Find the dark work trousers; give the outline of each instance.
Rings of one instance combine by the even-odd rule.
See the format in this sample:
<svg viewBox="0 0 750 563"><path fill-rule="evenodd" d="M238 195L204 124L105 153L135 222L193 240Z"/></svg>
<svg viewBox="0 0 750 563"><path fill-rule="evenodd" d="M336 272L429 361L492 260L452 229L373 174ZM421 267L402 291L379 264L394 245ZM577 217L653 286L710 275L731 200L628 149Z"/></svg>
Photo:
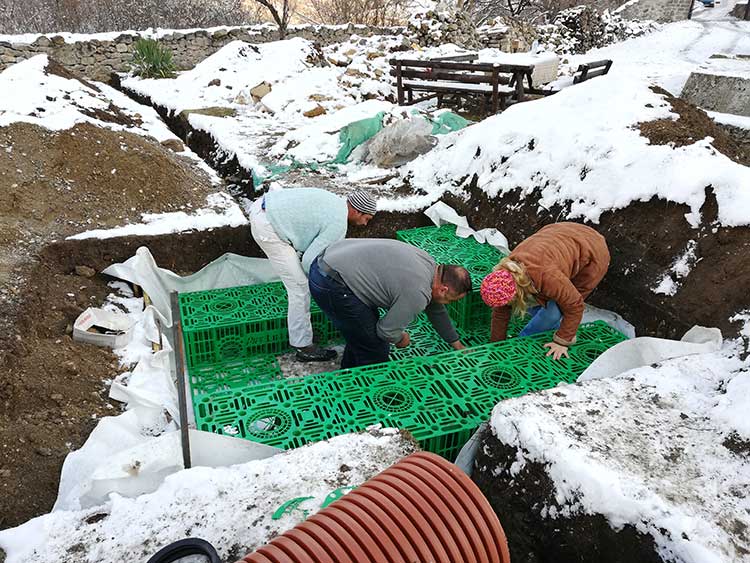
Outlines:
<svg viewBox="0 0 750 563"><path fill-rule="evenodd" d="M311 295L321 309L345 338L346 344L340 368L350 368L389 361L390 344L377 336L376 327L379 317L377 308L371 308L358 299L345 284L322 273L316 259L311 265L308 278Z"/></svg>

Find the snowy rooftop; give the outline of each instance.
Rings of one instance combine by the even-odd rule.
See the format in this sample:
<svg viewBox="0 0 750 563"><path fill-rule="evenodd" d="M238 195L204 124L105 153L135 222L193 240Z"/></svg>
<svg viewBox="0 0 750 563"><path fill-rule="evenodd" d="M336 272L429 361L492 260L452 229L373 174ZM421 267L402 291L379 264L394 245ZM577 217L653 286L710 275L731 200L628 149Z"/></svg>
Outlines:
<svg viewBox="0 0 750 563"><path fill-rule="evenodd" d="M510 478L529 461L545 464L556 488L555 505L543 508L542 517L556 518L557 514L603 514L615 529L629 523L654 537L663 558L691 563L718 563L728 561L747 561L750 545L746 531L750 526L750 459L740 449L750 441L750 426L746 415L750 405L750 375L747 364L727 352L677 358L656 366L636 369L615 378L562 386L537 394L506 401L494 407L491 424L495 435L503 442L519 448L518 460L510 469Z"/></svg>

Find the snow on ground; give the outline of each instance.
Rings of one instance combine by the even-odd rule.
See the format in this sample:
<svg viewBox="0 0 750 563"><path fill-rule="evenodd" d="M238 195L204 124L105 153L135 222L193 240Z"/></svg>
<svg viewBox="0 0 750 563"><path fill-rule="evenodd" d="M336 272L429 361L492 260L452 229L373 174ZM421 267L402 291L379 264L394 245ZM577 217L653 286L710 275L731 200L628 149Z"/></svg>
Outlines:
<svg viewBox="0 0 750 563"><path fill-rule="evenodd" d="M544 463L555 486L555 504L541 508L543 517L553 518L580 513L604 515L615 529L629 523L654 537L664 559L691 563L712 563L749 561L750 545L746 531L750 526L750 463L746 454L733 452L731 442L747 444L750 434L747 412L750 407L750 362L742 363L730 349L717 353L683 357L654 366L635 369L613 378L572 385L562 385L552 390L502 402L493 411L491 423L494 434L505 443L518 448L518 460L510 469L511 477L528 462Z"/></svg>
<svg viewBox="0 0 750 563"><path fill-rule="evenodd" d="M394 429L341 436L261 460L224 468L195 467L169 476L155 492L132 499L113 494L104 505L78 511L59 511L33 519L17 528L0 531L0 547L7 552L6 563L62 561L73 563L144 561L165 545L186 537L200 537L215 545L222 560L232 561L241 557L304 520L303 510L316 513L329 493L343 487L356 487L413 451L415 446ZM277 520L272 519L273 514L283 503L298 497L314 497Z"/></svg>
<svg viewBox="0 0 750 563"><path fill-rule="evenodd" d="M703 21L695 19L665 25L661 30L644 36L590 51L586 54L570 57L570 66L573 70L581 63L594 60L613 59L613 64L610 74L622 80L630 80L637 77L643 80L655 82L676 96L680 94L691 72L708 63L710 57L715 54L750 53L750 23L735 20L719 21Z"/></svg>
<svg viewBox="0 0 750 563"><path fill-rule="evenodd" d="M750 130L750 117L736 115L717 112L707 111L708 115L716 122L722 124L731 126L746 130Z"/></svg>
<svg viewBox="0 0 750 563"><path fill-rule="evenodd" d="M700 209L705 198L705 186L713 185L719 204L719 221L729 226L750 224L750 169L734 162L712 148L708 138L684 147L651 144L637 129L638 123L662 119L677 119L664 97L651 91L648 83L637 78L626 80L617 76L605 76L568 88L548 98L512 106L504 112L442 139L436 148L404 167L402 174L412 185L428 194L382 204L384 209L418 208L436 201L444 192L466 184L476 175L479 187L493 197L518 189L527 194L541 186L541 206L570 203L570 217L595 222L607 210L624 208L633 201L646 201L655 196L674 202L687 204L691 208L690 223L696 226L700 221ZM582 113L570 108L585 108Z"/></svg>
<svg viewBox="0 0 750 563"><path fill-rule="evenodd" d="M248 220L241 208L232 197L225 193L209 194L205 207L194 210L190 213L184 211L167 213L151 214L143 214L140 222L110 229L97 229L80 233L66 238L73 240L93 238L103 239L128 236L150 236L181 232L192 230L204 231L219 227L236 227L248 224Z"/></svg>
<svg viewBox="0 0 750 563"><path fill-rule="evenodd" d="M663 294L671 296L675 295L679 289L680 281L688 276L694 265L701 260L697 258L696 254L697 242L691 239L687 244L686 248L682 255L678 256L668 271L664 275L657 285L653 290L655 294Z"/></svg>
<svg viewBox="0 0 750 563"><path fill-rule="evenodd" d="M237 41L229 44L194 68L173 79L144 79L129 77L123 80L124 86L177 113L184 110L218 107L229 109L231 115L219 116L206 112L190 112L188 118L191 126L211 135L227 159L236 157L243 168L253 171L257 178L270 176L272 167L283 157L303 159L307 162L324 160L323 156L339 151L338 130L353 121L374 116L384 108L392 108L392 103L375 101L393 94L394 88L388 73L387 57L392 50L400 47L404 40L401 36L380 36L361 38L355 35L348 41L317 50L309 40L296 39L253 45ZM304 140L309 140L308 146L289 156L275 146L272 159L268 159L268 150L274 145L290 148ZM262 82L270 84L272 91L256 103L249 91ZM320 117L305 117L305 113L316 110L325 112ZM322 141L323 146L317 151L315 145ZM325 134L325 139L317 138L319 133Z"/></svg>
<svg viewBox="0 0 750 563"><path fill-rule="evenodd" d="M152 138L159 142L180 140L169 129L154 109L137 103L127 96L103 83L86 81L62 76L48 70L49 62L48 55L39 55L9 67L0 74L0 127L19 122L29 123L53 130L69 129L80 123L87 123L116 131L124 131ZM192 160L217 184L221 182L215 171L186 147L180 154Z"/></svg>

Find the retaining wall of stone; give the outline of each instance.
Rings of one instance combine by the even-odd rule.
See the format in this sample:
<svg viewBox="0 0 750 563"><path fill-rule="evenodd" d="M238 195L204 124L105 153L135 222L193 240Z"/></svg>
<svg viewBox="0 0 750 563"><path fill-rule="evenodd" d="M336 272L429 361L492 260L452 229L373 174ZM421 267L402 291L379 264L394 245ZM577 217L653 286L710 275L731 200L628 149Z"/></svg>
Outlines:
<svg viewBox="0 0 750 563"><path fill-rule="evenodd" d="M107 80L112 72L124 72L129 70L134 42L141 36L149 37L153 34L145 33L124 33L110 40L93 38L84 41L68 42L61 36L41 36L31 43L0 41L0 71L15 63L45 52L65 66L87 77L99 80ZM258 26L208 30L176 31L160 37L159 41L172 52L176 66L181 70L191 69L198 63L232 41L240 40L252 43L260 43L278 40L278 32L275 27L262 25ZM403 33L403 28L388 28L350 25L346 26L302 26L290 28L286 37L300 37L326 45L348 40L353 34L365 37L374 35Z"/></svg>
<svg viewBox="0 0 750 563"><path fill-rule="evenodd" d="M688 18L693 0L635 0L624 5L617 11L624 19L633 20L652 20L665 23L684 20Z"/></svg>
<svg viewBox="0 0 750 563"><path fill-rule="evenodd" d="M734 7L731 13L733 16L741 19L745 19L744 18L747 8L747 2L743 3L737 3Z"/></svg>

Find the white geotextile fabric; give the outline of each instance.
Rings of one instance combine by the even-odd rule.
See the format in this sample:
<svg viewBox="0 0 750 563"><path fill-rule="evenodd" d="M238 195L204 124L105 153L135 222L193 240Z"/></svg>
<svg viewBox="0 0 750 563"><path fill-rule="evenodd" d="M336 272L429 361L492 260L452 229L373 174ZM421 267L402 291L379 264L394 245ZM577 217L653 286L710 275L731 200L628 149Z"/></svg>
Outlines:
<svg viewBox="0 0 750 563"><path fill-rule="evenodd" d="M611 377L632 369L649 365L675 358L690 355L714 352L721 349L723 341L721 331L717 328L708 328L694 325L679 341L648 337L639 337L619 343L602 354L578 377L578 382Z"/></svg>
<svg viewBox="0 0 750 563"><path fill-rule="evenodd" d="M138 284L150 298L154 306L147 307L136 323L129 346L140 347L144 352L132 371L119 375L111 385L109 397L126 404L127 411L121 415L102 419L82 447L67 456L62 469L57 500L53 510L74 510L103 503L111 493L134 497L155 490L167 475L182 469L181 442L176 422L179 418L177 392L172 373L172 349L165 328L171 327L170 291L198 291L274 281L278 279L267 259L251 258L227 253L192 275L183 277L157 266L147 247L140 247L134 256L122 263L109 266L102 273ZM190 429L191 445L191 458L193 465L222 466L268 457L282 450ZM150 353L151 343L159 343L163 348L158 352Z"/></svg>
<svg viewBox="0 0 750 563"><path fill-rule="evenodd" d="M508 242L507 238L501 232L494 228L484 229L476 231L469 226L468 221L465 216L460 216L453 208L441 201L438 201L423 212L438 226L449 224L457 225L456 235L461 238L467 238L472 235L477 242L490 244L505 254L509 253Z"/></svg>
<svg viewBox="0 0 750 563"><path fill-rule="evenodd" d="M134 256L124 262L107 267L102 273L134 283L142 287L162 317L166 326L171 326L170 293L174 291L183 292L200 291L278 281L278 276L274 273L269 260L262 258L253 258L227 253L213 261L197 272L188 276L180 276L166 269L158 267L153 257L147 247L140 247Z"/></svg>

